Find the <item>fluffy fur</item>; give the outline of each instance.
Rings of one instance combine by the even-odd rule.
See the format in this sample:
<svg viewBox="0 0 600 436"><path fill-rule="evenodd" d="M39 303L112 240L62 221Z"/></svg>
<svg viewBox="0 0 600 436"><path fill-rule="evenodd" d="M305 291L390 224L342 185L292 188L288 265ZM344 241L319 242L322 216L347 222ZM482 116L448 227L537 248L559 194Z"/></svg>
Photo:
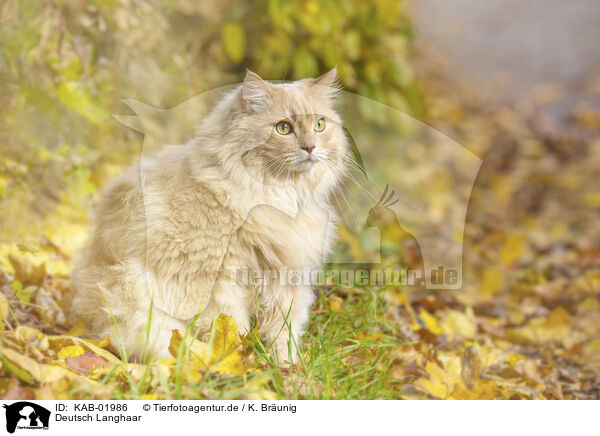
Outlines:
<svg viewBox="0 0 600 436"><path fill-rule="evenodd" d="M74 279L77 291L72 308L86 322L90 335L100 338L110 335L112 342L130 355L139 356L148 347L156 358L166 357L172 329L184 330L190 323L206 334L212 320L220 313L232 316L242 333L250 329L252 316L257 315L259 331L281 360L294 360L314 297L310 284L267 283L259 287L239 280L238 271L276 271L288 269L315 269L320 267L334 240L337 219L330 199L343 174L348 144L340 118L333 108L336 87L334 70L318 78L282 84L268 83L252 72L247 73L244 83L223 98L203 121L195 138L185 145L164 147L154 158L130 169L108 186L95 212L93 233L76 266ZM294 128L291 134L281 135L275 126L284 119ZM327 124L322 132L315 131L315 122L322 117ZM307 145L316 147L308 154Z"/></svg>

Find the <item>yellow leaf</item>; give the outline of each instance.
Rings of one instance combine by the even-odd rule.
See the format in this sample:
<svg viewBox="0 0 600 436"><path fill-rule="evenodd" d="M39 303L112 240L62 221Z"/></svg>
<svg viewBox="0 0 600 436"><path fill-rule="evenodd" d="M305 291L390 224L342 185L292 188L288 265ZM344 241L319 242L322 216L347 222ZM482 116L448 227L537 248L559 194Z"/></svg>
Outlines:
<svg viewBox="0 0 600 436"><path fill-rule="evenodd" d="M181 371L186 380L192 383L196 383L200 382L203 376L201 371L209 369L205 362L208 346L206 343L197 340L189 337L185 337L186 342L184 342L184 338L182 334L179 330L173 330L169 348L170 353L176 358L183 360ZM181 357L177 356L181 353Z"/></svg>
<svg viewBox="0 0 600 436"><path fill-rule="evenodd" d="M172 366L176 364L176 359L172 357L173 358L168 358L152 362L152 365L159 365L168 366Z"/></svg>
<svg viewBox="0 0 600 436"><path fill-rule="evenodd" d="M85 385L93 382L66 369L59 366L40 363L31 358L8 347L2 349L3 360L5 364L7 359L15 366L28 373L31 377L31 379L39 382L50 383L65 379L74 381L79 385Z"/></svg>
<svg viewBox="0 0 600 436"><path fill-rule="evenodd" d="M335 295L332 295L327 298L330 311L334 312L338 312L342 310L343 300L339 297Z"/></svg>
<svg viewBox="0 0 600 436"><path fill-rule="evenodd" d="M476 384L470 389L461 384L458 385L452 394L448 399L461 400L489 400L503 398L503 392L494 380L482 380Z"/></svg>
<svg viewBox="0 0 600 436"><path fill-rule="evenodd" d="M98 340L90 339L86 339L87 342L91 343L100 348L105 349L111 346L110 336L106 336L105 338L99 341Z"/></svg>
<svg viewBox="0 0 600 436"><path fill-rule="evenodd" d="M483 276L479 289L481 294L486 295L495 295L499 293L501 289L503 276L502 271L493 268L486 271Z"/></svg>
<svg viewBox="0 0 600 436"><path fill-rule="evenodd" d="M168 379L172 374L174 370L174 367L163 365L157 365L153 363L149 366L144 364L131 363L126 366L127 373L135 380L138 381L147 376L150 375L150 379L154 380L154 384L158 383L160 379Z"/></svg>
<svg viewBox="0 0 600 436"><path fill-rule="evenodd" d="M105 338L97 343L95 343L95 345L101 348L106 348L111 345L111 341L109 336L106 336Z"/></svg>
<svg viewBox="0 0 600 436"><path fill-rule="evenodd" d="M479 356L481 359L482 367L487 367L504 362L504 354L497 349L489 346L485 346L480 348L480 352Z"/></svg>
<svg viewBox="0 0 600 436"><path fill-rule="evenodd" d="M557 307L545 318L540 317L531 319L524 327L510 328L506 330L506 336L508 340L523 344L534 343L542 343L561 342L566 346L571 346L573 340L570 329L571 318L567 311L561 307Z"/></svg>
<svg viewBox="0 0 600 436"><path fill-rule="evenodd" d="M0 315L2 319L6 319L8 316L10 311L10 307L9 306L8 301L3 293L0 293Z"/></svg>
<svg viewBox="0 0 600 436"><path fill-rule="evenodd" d="M0 199L6 199L7 195L7 185L8 187L7 179L1 175L0 176Z"/></svg>
<svg viewBox="0 0 600 436"><path fill-rule="evenodd" d="M553 327L558 326L569 325L571 321L571 318L567 311L562 307L559 306L552 311L548 317L546 322L548 327Z"/></svg>
<svg viewBox="0 0 600 436"><path fill-rule="evenodd" d="M596 298L592 297L589 297L585 299L585 300L578 304L577 309L578 314L584 313L585 312L589 312L596 311L600 308L600 304Z"/></svg>
<svg viewBox="0 0 600 436"><path fill-rule="evenodd" d="M60 360L64 360L69 357L76 357L80 356L85 353L85 350L79 345L71 345L73 346L68 346L60 349L57 356Z"/></svg>
<svg viewBox="0 0 600 436"><path fill-rule="evenodd" d="M10 308L8 302L5 295L2 293L0 293L0 331L4 331L4 320L6 320L7 319L10 312Z"/></svg>
<svg viewBox="0 0 600 436"><path fill-rule="evenodd" d="M211 365L227 356L240 346L241 341L235 321L230 316L219 315L216 321L213 325L211 336L209 340L209 345L212 345L211 353L209 363Z"/></svg>
<svg viewBox="0 0 600 436"><path fill-rule="evenodd" d="M526 319L525 315L521 312L517 310L509 310L508 316L508 320L512 323L515 324L519 324L523 323Z"/></svg>
<svg viewBox="0 0 600 436"><path fill-rule="evenodd" d="M46 351L49 347L48 338L40 331L34 328L27 326L21 325L16 328L14 332L14 336L16 340L26 344L30 344L36 347L41 351Z"/></svg>
<svg viewBox="0 0 600 436"><path fill-rule="evenodd" d="M526 357L521 354L517 353L508 353L506 356L506 361L512 366L516 365L519 361L525 358Z"/></svg>
<svg viewBox="0 0 600 436"><path fill-rule="evenodd" d="M422 390L436 398L443 399L448 398L453 391L455 386L460 380L460 374L446 371L431 361L428 361L425 368L429 376L428 378L422 378L416 381L415 385L422 389Z"/></svg>
<svg viewBox="0 0 600 436"><path fill-rule="evenodd" d="M190 352L196 355L205 357L208 348L208 344L197 340L187 335L184 337L181 331L177 330L173 330L169 348L169 351L174 358L178 358L179 354L183 352L183 356Z"/></svg>
<svg viewBox="0 0 600 436"><path fill-rule="evenodd" d="M15 279L22 283L24 285L30 285L41 286L45 276L46 276L46 267L45 263L37 264L32 263L30 260L24 257L20 256L9 255L8 258L13 268Z"/></svg>
<svg viewBox="0 0 600 436"><path fill-rule="evenodd" d="M241 62L244 56L246 41L245 32L242 26L235 22L225 22L223 26L221 34L221 38L224 50L227 55L233 62L237 63Z"/></svg>
<svg viewBox="0 0 600 436"><path fill-rule="evenodd" d="M464 313L459 311L451 310L447 311L441 323L441 327L444 332L450 334L461 336L468 339L474 338L477 331L474 314L472 308L468 307Z"/></svg>
<svg viewBox="0 0 600 436"><path fill-rule="evenodd" d="M238 375L243 374L242 354L238 349L241 343L236 324L231 317L220 315L212 326L210 339L208 343L189 337L184 338L181 332L177 330L173 330L169 351L177 358L181 347L185 361L183 369L184 376L193 382L202 377L200 371L216 372L221 374Z"/></svg>
<svg viewBox="0 0 600 436"><path fill-rule="evenodd" d="M373 332L375 333L371 333L367 338L368 340L375 341L380 341L383 337L383 333L379 332Z"/></svg>
<svg viewBox="0 0 600 436"><path fill-rule="evenodd" d="M245 387L248 391L248 398L252 400L274 400L278 399L277 394L265 387L271 382L271 377L262 373L251 378L245 385Z"/></svg>
<svg viewBox="0 0 600 436"><path fill-rule="evenodd" d="M80 338L74 336L60 335L58 336L49 336L47 337L50 343L50 347L53 349L61 349L68 346L77 345L81 346L86 351L88 351L101 357L107 361L116 364L121 364L123 361L107 350L99 347L92 343Z"/></svg>
<svg viewBox="0 0 600 436"><path fill-rule="evenodd" d="M78 222L72 222L68 221L68 217L64 216L57 222L48 222L44 227L44 234L52 243L61 248L61 251L70 257L76 255L79 247L81 247L87 238L87 230L85 224ZM48 272L65 276L64 266L58 262L48 262ZM93 190L94 188L89 181L83 182L87 189ZM58 216L66 214L66 211L60 213L57 211ZM68 276L69 271L68 268L66 271Z"/></svg>
<svg viewBox="0 0 600 436"><path fill-rule="evenodd" d="M598 192L588 192L584 194L583 194L581 200L582 204L588 208L593 209L599 208L600 206L600 193Z"/></svg>
<svg viewBox="0 0 600 436"><path fill-rule="evenodd" d="M52 252L47 250L43 250L41 246L25 246L19 243L4 243L0 242L0 269L10 274L16 274L15 269L10 258L12 256L21 264L26 268L31 268L19 272L19 274L30 275L34 277L34 282L38 278L41 271L41 265L45 263L46 272L51 275L58 275L67 276L70 270L64 260L56 259ZM61 244L56 244L61 247L61 251L65 251Z"/></svg>
<svg viewBox="0 0 600 436"><path fill-rule="evenodd" d="M23 285L19 280L15 279L12 283L11 285L11 289L17 293L23 290Z"/></svg>
<svg viewBox="0 0 600 436"><path fill-rule="evenodd" d="M523 255L525 239L524 235L515 233L508 236L505 243L501 249L500 248L499 256L501 260L505 265L509 265L521 258L522 254Z"/></svg>
<svg viewBox="0 0 600 436"><path fill-rule="evenodd" d="M75 336L84 335L87 330L87 326L84 320L80 319L77 319L71 328L68 332L68 335ZM97 341L93 340L90 340L90 342L94 343Z"/></svg>
<svg viewBox="0 0 600 436"><path fill-rule="evenodd" d="M240 351L236 350L224 358L215 365L211 369L221 374L232 375L242 375L244 372L244 368L242 362L242 358L243 356Z"/></svg>
<svg viewBox="0 0 600 436"><path fill-rule="evenodd" d="M428 312L423 309L419 313L419 317L424 323L426 328L433 334L438 335L444 333L443 329L440 327L436 318Z"/></svg>
<svg viewBox="0 0 600 436"><path fill-rule="evenodd" d="M600 338L592 340L583 347L581 355L589 361L597 362L600 361Z"/></svg>

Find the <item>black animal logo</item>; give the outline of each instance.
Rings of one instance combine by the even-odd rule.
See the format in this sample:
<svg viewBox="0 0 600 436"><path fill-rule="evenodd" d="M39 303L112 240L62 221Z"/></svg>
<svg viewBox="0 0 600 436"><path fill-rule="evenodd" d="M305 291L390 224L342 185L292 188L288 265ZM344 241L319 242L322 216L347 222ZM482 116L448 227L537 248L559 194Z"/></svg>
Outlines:
<svg viewBox="0 0 600 436"><path fill-rule="evenodd" d="M50 416L50 411L39 405L30 402L23 401L3 406L6 410L6 428L9 433L13 433L18 426L24 428L39 428L48 429Z"/></svg>

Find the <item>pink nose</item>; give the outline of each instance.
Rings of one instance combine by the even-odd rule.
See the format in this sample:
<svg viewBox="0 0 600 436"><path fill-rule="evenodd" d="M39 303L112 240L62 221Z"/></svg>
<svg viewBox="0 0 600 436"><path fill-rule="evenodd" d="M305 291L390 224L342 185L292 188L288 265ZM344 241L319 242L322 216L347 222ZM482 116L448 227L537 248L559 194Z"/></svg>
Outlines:
<svg viewBox="0 0 600 436"><path fill-rule="evenodd" d="M308 145L303 145L301 148L307 152L309 154L311 154L314 149L315 149L315 145L310 144Z"/></svg>

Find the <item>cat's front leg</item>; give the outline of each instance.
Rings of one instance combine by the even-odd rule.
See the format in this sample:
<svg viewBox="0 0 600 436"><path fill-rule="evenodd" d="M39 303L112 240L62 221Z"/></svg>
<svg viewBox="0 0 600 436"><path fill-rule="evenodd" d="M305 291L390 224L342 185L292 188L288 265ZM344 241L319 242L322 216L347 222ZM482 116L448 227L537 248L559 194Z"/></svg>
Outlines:
<svg viewBox="0 0 600 436"><path fill-rule="evenodd" d="M314 294L311 286L273 286L264 290L263 301L261 305L260 333L266 340L272 355L280 364L285 362L296 363L301 349L301 338L310 314L310 307L314 300Z"/></svg>
<svg viewBox="0 0 600 436"><path fill-rule="evenodd" d="M201 318L206 316L210 317L208 324L220 314L226 315L232 317L236 324L239 332L242 336L250 331L251 325L251 314L253 313L254 303L253 293L247 288L238 284L235 280L230 280L220 279L216 284L209 307L202 313Z"/></svg>

